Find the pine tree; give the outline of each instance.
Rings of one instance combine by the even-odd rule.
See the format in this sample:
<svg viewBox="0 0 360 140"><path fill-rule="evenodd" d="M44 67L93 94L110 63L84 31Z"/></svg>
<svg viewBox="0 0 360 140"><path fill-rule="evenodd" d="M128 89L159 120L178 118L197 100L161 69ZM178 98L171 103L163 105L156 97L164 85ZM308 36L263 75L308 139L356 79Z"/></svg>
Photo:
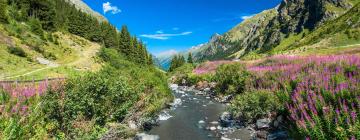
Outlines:
<svg viewBox="0 0 360 140"><path fill-rule="evenodd" d="M153 57L150 53L148 56L147 63L149 65L153 65Z"/></svg>
<svg viewBox="0 0 360 140"><path fill-rule="evenodd" d="M29 6L29 8L25 7L24 8L29 10L27 12L28 16L29 17L33 17L37 18L41 21L43 29L49 31L55 31L56 29L55 22L56 16L55 7L53 1L49 0L30 0L26 3L27 2L22 2L24 3L23 5Z"/></svg>
<svg viewBox="0 0 360 140"><path fill-rule="evenodd" d="M185 60L184 56L178 55L177 55L172 58L169 71L171 72L175 70L175 69L180 67L184 65L186 61Z"/></svg>
<svg viewBox="0 0 360 140"><path fill-rule="evenodd" d="M132 46L131 41L132 41L131 36L127 28L127 26L122 26L121 33L120 32L120 37L119 41L120 41L119 45L121 46L119 46L120 52L121 52L127 56L129 56L132 50Z"/></svg>
<svg viewBox="0 0 360 140"><path fill-rule="evenodd" d="M189 52L188 56L187 63L193 64L193 57L191 52Z"/></svg>
<svg viewBox="0 0 360 140"><path fill-rule="evenodd" d="M31 31L37 35L38 35L43 38L44 38L44 31L43 31L41 23L38 19L34 18L30 18L29 20L29 24L31 28Z"/></svg>
<svg viewBox="0 0 360 140"><path fill-rule="evenodd" d="M7 0L0 0L0 22L4 23L8 23L8 19L7 8Z"/></svg>
<svg viewBox="0 0 360 140"><path fill-rule="evenodd" d="M104 43L105 47L109 48L113 48L118 49L119 43L118 34L115 27L108 23L109 22L103 22L105 23L101 23L102 38L103 38Z"/></svg>

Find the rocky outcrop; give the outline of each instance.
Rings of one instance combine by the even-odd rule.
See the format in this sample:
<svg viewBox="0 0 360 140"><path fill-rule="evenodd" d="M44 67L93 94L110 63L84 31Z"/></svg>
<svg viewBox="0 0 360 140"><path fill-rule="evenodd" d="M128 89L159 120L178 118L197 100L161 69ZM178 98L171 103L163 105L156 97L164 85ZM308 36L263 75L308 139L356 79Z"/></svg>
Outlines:
<svg viewBox="0 0 360 140"><path fill-rule="evenodd" d="M69 3L74 4L75 7L83 12L87 13L87 14L91 15L97 19L98 21L103 22L107 21L107 20L104 16L97 12L93 10L85 3L81 0L67 0Z"/></svg>

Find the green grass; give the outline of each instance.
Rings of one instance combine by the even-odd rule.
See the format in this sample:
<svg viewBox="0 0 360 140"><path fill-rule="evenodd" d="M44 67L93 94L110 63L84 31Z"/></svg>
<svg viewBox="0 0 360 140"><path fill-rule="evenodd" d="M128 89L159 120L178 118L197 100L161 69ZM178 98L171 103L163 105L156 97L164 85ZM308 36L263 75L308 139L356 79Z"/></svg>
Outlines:
<svg viewBox="0 0 360 140"><path fill-rule="evenodd" d="M95 59L96 51L100 49L101 46L95 43L90 42L80 37L64 33L57 32L51 34L45 32L45 39L33 34L27 24L23 24L15 22L11 22L10 24L0 24L0 80L13 80L22 79L26 80L37 79L43 79L47 77L51 78L62 77L66 77L77 73L81 73L85 70L95 71L101 68L101 64ZM12 54L6 49L10 46L21 48L26 53L26 57L22 57ZM37 58L44 58L60 65L60 67L50 68L37 62ZM82 71L77 71L78 68Z"/></svg>

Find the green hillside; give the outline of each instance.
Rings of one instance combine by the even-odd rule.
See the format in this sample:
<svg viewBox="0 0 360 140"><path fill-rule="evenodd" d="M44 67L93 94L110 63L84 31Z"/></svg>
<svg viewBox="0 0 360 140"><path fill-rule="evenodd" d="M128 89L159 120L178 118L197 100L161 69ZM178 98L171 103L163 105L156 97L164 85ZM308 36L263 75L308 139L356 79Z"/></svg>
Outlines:
<svg viewBox="0 0 360 140"><path fill-rule="evenodd" d="M152 58L142 41L131 35L125 25L119 30L105 20L100 20L82 1L54 0L0 0L0 111L0 139L99 139L108 134L117 133L114 137L118 139L125 139L134 137L135 132L141 130L145 121L153 119L173 98L168 87L165 73L154 66ZM136 121L137 129L130 129L126 123ZM72 2L81 2L80 7ZM47 78L61 78L53 80ZM17 81L12 83L7 81Z"/></svg>
<svg viewBox="0 0 360 140"><path fill-rule="evenodd" d="M359 33L358 24L359 24L358 17L359 14L358 7L359 0L331 1L326 0L322 2L305 0L297 1L282 2L279 6L273 9L262 12L244 21L223 35L213 38L199 50L203 50L195 53L196 60L200 61L209 60L234 59L242 58L245 59L255 59L266 56L280 53L282 54L306 52L315 46L318 47L332 47L353 45L359 43L359 39L357 37ZM296 50L293 49L300 48Z"/></svg>

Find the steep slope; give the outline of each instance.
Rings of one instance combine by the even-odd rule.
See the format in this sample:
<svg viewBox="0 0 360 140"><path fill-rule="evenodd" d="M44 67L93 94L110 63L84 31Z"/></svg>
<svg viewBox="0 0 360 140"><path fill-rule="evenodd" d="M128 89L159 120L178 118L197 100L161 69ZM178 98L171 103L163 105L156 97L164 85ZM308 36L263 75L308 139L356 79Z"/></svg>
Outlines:
<svg viewBox="0 0 360 140"><path fill-rule="evenodd" d="M193 52L196 59L199 60L211 60L224 58L228 58L230 53L231 54L237 53L242 55L247 47L239 47L242 46L255 46L259 43L252 43L257 40L261 40L265 30L265 28L277 14L276 9L269 9L271 10L266 10L259 14L258 14L251 18L247 19L243 22L238 25L222 36L218 34L213 35L209 42L201 47L198 52Z"/></svg>
<svg viewBox="0 0 360 140"><path fill-rule="evenodd" d="M263 53L268 52L276 47L288 38L301 33L305 33L314 31L328 21L333 20L347 12L350 9L359 1L357 0L284 0L280 5L273 9L267 10L251 18L244 21L228 32L221 36L217 36L216 39L212 38L210 42L205 45L203 51L201 51L195 55L198 61L205 60L228 59L239 58L252 53Z"/></svg>
<svg viewBox="0 0 360 140"><path fill-rule="evenodd" d="M104 16L97 12L93 10L85 3L81 0L67 0L69 3L74 4L75 7L83 12L84 12L94 17L98 20L102 22L107 21L107 20Z"/></svg>
<svg viewBox="0 0 360 140"><path fill-rule="evenodd" d="M56 38L54 42L47 41L45 42L29 31L26 25L18 25L17 28L23 30L23 33L15 36L11 36L12 34L11 25L0 25L0 76L0 80L23 79L42 78L47 77L51 78L64 77L76 72L85 70L96 71L102 66L97 60L97 53L101 47L99 44L91 42L81 37L66 33L57 32L53 34ZM10 48L18 48L18 50L23 51L25 55L23 56L16 54L10 51Z"/></svg>

